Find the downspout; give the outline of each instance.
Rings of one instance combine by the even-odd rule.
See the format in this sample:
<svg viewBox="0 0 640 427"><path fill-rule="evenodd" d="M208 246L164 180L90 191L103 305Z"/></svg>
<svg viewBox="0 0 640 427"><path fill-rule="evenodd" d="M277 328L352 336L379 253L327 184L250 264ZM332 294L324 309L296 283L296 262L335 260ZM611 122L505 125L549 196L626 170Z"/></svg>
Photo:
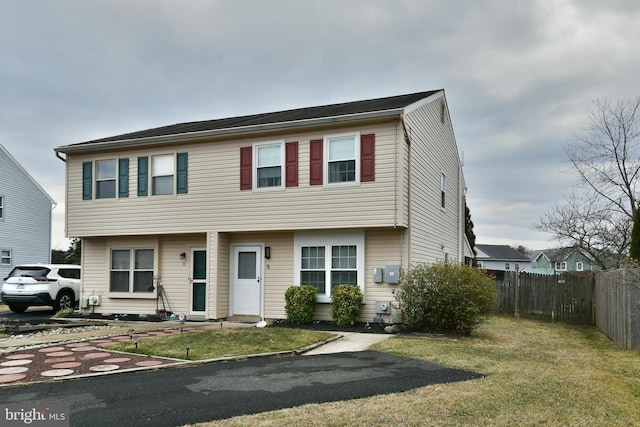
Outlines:
<svg viewBox="0 0 640 427"><path fill-rule="evenodd" d="M410 136L411 130L405 121L404 114L400 116L401 118L404 134L404 139L407 143L408 147L407 160L407 185L406 189L407 193L407 225L405 233L409 234L403 243L402 241L403 246L405 244L411 245L411 175L412 171L411 164L411 140ZM409 249L408 254L408 258L407 262L409 267L411 260L411 252Z"/></svg>

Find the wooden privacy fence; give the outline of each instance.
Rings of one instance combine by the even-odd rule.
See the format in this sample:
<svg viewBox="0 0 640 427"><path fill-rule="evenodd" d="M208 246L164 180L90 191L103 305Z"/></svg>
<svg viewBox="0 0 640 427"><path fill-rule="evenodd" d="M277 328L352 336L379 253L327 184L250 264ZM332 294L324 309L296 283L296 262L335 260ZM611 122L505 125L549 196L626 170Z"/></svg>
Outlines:
<svg viewBox="0 0 640 427"><path fill-rule="evenodd" d="M517 317L548 321L556 321L575 324L595 324L593 305L593 293L595 280L593 275L572 275L567 273L556 275L545 275L525 273L518 273L514 271L505 273L503 278L495 282L496 299L495 308L496 313L515 315Z"/></svg>
<svg viewBox="0 0 640 427"><path fill-rule="evenodd" d="M610 338L621 348L633 350L640 350L640 269L620 269L605 272L598 274L595 289L595 302L596 322L598 329Z"/></svg>

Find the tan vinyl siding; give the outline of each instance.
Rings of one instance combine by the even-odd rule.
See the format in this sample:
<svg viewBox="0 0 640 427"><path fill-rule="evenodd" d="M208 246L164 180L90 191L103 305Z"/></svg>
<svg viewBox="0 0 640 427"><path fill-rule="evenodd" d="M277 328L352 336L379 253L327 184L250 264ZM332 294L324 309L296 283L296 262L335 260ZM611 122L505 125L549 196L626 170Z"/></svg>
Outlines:
<svg viewBox="0 0 640 427"><path fill-rule="evenodd" d="M410 227L411 263L443 261L447 252L451 261L457 259L462 242L461 232L462 228L460 204L460 161L448 114L444 116L444 124L441 120L443 96L413 111L404 117L409 129L410 143ZM441 208L441 173L446 174L446 209Z"/></svg>
<svg viewBox="0 0 640 427"><path fill-rule="evenodd" d="M161 301L157 301L156 292L148 293L131 293L125 296L121 294L116 295L109 292L110 272L109 262L111 249L146 248L153 248L155 252L156 262L154 274L157 278L157 282L164 286L167 302L166 309L178 314L188 314L190 301L190 248L206 248L206 238L202 235L169 236L160 238L152 237L134 236L123 238L89 238L83 240L83 296L84 300L92 293L101 297L101 305L94 310L101 313L131 313L155 315L157 308L163 309ZM187 259L183 261L178 255L182 252L188 253Z"/></svg>
<svg viewBox="0 0 640 427"><path fill-rule="evenodd" d="M73 236L125 235L135 234L188 233L209 230L228 231L275 230L282 229L285 223L289 229L318 229L339 227L393 226L396 219L396 190L401 191L402 187L395 185L396 138L401 139L397 122L387 121L347 127L320 128L304 132L260 136L249 138L184 143L177 149L158 148L132 149L125 152L88 155L69 154L68 159L68 192L67 203L68 235ZM309 141L333 134L349 132L372 133L376 135L375 149L376 161L375 181L362 183L357 186L330 188L309 185ZM279 191L239 191L239 159L240 147L251 146L254 142L277 141L298 141L299 186ZM188 194L137 197L137 157L179 152L188 152ZM129 198L82 201L82 162L89 161L129 157Z"/></svg>

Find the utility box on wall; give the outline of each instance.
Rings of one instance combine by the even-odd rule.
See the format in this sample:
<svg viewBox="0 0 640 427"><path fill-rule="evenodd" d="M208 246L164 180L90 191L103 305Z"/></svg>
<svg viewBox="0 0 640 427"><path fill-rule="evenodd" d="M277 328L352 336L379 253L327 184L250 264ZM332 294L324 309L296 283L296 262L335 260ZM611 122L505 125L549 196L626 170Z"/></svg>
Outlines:
<svg viewBox="0 0 640 427"><path fill-rule="evenodd" d="M400 266L398 265L387 265L386 268L386 282L390 284L398 284L400 279Z"/></svg>
<svg viewBox="0 0 640 427"><path fill-rule="evenodd" d="M382 283L383 281L383 269L380 267L374 267L373 272L373 282L376 283Z"/></svg>

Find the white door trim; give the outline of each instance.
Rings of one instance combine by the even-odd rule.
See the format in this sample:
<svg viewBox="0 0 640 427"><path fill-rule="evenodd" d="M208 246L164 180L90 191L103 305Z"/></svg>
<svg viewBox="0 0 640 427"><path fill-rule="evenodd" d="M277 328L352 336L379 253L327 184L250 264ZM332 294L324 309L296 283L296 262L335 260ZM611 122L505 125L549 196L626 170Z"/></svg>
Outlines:
<svg viewBox="0 0 640 427"><path fill-rule="evenodd" d="M231 244L230 247L229 296L229 313L231 316L236 315L249 315L263 318L264 308L264 262L263 258L264 250L264 243L243 243L239 244ZM257 291L260 295L254 295L257 299L257 313L236 313L236 306L235 301L238 296L236 288L236 281L237 261L236 256L237 250L245 248L249 250L256 249L256 255L258 283Z"/></svg>

